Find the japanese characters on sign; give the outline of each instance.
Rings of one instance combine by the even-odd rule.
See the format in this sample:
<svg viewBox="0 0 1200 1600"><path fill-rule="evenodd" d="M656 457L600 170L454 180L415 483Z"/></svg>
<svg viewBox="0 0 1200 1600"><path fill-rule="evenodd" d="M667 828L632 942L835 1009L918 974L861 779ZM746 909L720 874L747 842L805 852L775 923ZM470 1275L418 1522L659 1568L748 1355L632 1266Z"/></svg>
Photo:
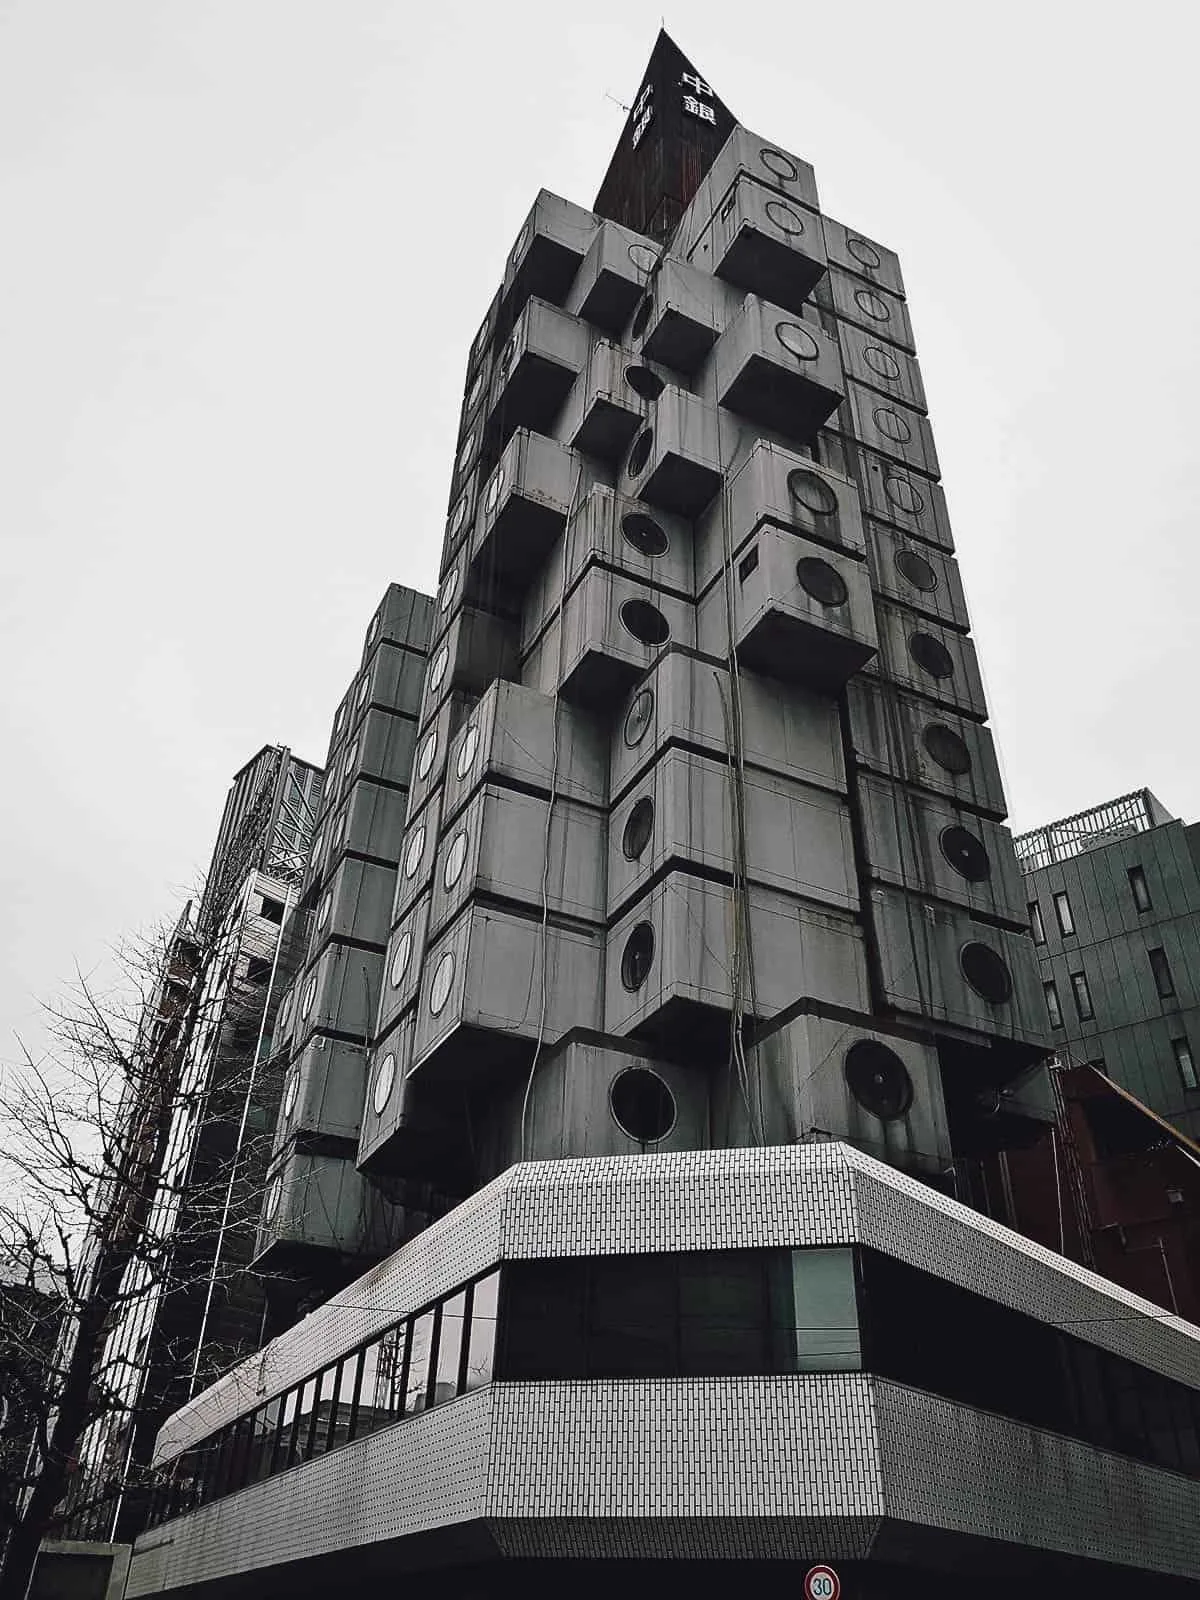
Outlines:
<svg viewBox="0 0 1200 1600"><path fill-rule="evenodd" d="M632 116L634 126L631 138L632 147L636 149L640 143L654 115L653 94L653 84L645 84L635 105Z"/></svg>
<svg viewBox="0 0 1200 1600"><path fill-rule="evenodd" d="M710 101L714 93L710 86L697 75L685 72L680 79L681 87L692 92L685 92L682 98L682 110L687 114L714 125L716 121L715 108L706 102L706 96Z"/></svg>

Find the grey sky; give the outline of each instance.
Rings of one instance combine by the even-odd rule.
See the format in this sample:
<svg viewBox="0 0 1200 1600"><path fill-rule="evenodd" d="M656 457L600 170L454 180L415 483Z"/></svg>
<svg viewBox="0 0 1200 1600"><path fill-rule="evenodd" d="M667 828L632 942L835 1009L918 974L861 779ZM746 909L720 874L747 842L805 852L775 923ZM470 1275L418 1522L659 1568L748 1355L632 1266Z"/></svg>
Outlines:
<svg viewBox="0 0 1200 1600"><path fill-rule="evenodd" d="M661 17L657 8L616 0L592 9L522 0L501 5L360 0L0 0L0 431L0 669L3 699L0 1057L18 1028L37 1041L36 1003L122 933L166 914L205 861L230 775L263 742L279 740L317 761L373 606L387 581L433 587L466 349L537 187L590 204L623 121L607 92L629 102ZM1197 272L1195 14L1184 4L930 3L812 6L691 0L665 22L740 120L814 162L826 210L899 250L1016 828L1027 827L1145 783L1187 818L1200 817L1200 764L1191 735L1197 504Z"/></svg>

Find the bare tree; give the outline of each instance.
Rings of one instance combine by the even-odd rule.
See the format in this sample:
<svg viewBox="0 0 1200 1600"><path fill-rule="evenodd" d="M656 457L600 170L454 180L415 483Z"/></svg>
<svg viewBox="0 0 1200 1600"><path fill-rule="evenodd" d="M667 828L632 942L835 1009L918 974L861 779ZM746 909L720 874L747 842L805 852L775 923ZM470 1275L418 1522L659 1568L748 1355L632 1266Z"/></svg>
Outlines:
<svg viewBox="0 0 1200 1600"><path fill-rule="evenodd" d="M230 1230L252 1240L261 1172L269 1152L269 1116L248 1117L247 1109L277 1104L278 1090L259 1065L275 962L247 952L242 923L199 929L189 906L177 925L120 951L118 982L104 989L80 974L66 1002L47 1008L50 1049L40 1060L25 1051L0 1090L0 1282L9 1285L0 1326L0 1377L25 1426L7 1429L11 1446L1 1450L0 1537L5 1539L0 1595L18 1600L26 1593L41 1540L61 1534L112 1493L112 1482L145 1484L145 1454L133 1444L152 1435L165 1412L248 1348L209 1348L207 1365L192 1350L171 1352L187 1386L182 1393L146 1390L146 1347L152 1331L161 1339L171 1299L211 1295L214 1270L244 1276L250 1250L233 1251L215 1270L218 1237ZM182 1344L194 1345L203 1314L176 1319Z"/></svg>

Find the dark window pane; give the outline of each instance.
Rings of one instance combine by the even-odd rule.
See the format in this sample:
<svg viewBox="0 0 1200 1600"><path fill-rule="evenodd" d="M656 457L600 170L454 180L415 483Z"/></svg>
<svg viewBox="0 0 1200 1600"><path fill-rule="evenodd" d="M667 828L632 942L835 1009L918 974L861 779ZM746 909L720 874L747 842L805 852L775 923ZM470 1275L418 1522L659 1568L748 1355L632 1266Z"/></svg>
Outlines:
<svg viewBox="0 0 1200 1600"><path fill-rule="evenodd" d="M673 1375L677 1369L675 1329L676 1313L676 1276L673 1257L642 1256L597 1258L591 1262L588 1315L588 1377L631 1377Z"/></svg>
<svg viewBox="0 0 1200 1600"><path fill-rule="evenodd" d="M1028 903L1028 908L1031 934L1035 943L1040 944L1045 943L1045 932L1039 905L1037 901Z"/></svg>
<svg viewBox="0 0 1200 1600"><path fill-rule="evenodd" d="M1074 934L1075 928L1068 895L1064 891L1054 893L1053 900L1057 920L1061 934L1067 936Z"/></svg>
<svg viewBox="0 0 1200 1600"><path fill-rule="evenodd" d="M1088 982L1085 973L1079 972L1070 974L1070 979L1076 1008L1078 1016L1081 1021L1092 1020L1094 1014Z"/></svg>
<svg viewBox="0 0 1200 1600"><path fill-rule="evenodd" d="M684 1375L711 1376L763 1373L771 1370L767 1337L767 1305L766 1256L758 1252L739 1251L683 1256L679 1263L679 1372Z"/></svg>
<svg viewBox="0 0 1200 1600"><path fill-rule="evenodd" d="M435 1311L429 1310L413 1321L408 1368L404 1396L404 1414L413 1414L424 1410L427 1406L432 1362L434 1353Z"/></svg>
<svg viewBox="0 0 1200 1600"><path fill-rule="evenodd" d="M1186 1036L1172 1039L1172 1047L1177 1067L1184 1090L1194 1091L1200 1088L1200 1082L1194 1062L1189 1041Z"/></svg>
<svg viewBox="0 0 1200 1600"><path fill-rule="evenodd" d="M438 1341L436 1373L431 1403L438 1404L456 1397L459 1392L460 1367L462 1356L464 1323L466 1307L466 1290L453 1296L442 1304Z"/></svg>
<svg viewBox="0 0 1200 1600"><path fill-rule="evenodd" d="M1059 1028L1063 1025L1061 1009L1056 985L1052 980L1043 984L1048 1016L1052 1027Z"/></svg>
<svg viewBox="0 0 1200 1600"><path fill-rule="evenodd" d="M473 1285L465 1381L465 1388L469 1390L484 1386L492 1380L496 1334L498 1295L500 1275L498 1269Z"/></svg>
<svg viewBox="0 0 1200 1600"><path fill-rule="evenodd" d="M1160 947L1147 951L1157 992L1161 998L1174 997L1175 988L1165 950Z"/></svg>
<svg viewBox="0 0 1200 1600"><path fill-rule="evenodd" d="M503 1275L502 1350L497 1374L503 1379L542 1378L578 1378L586 1375L585 1317L587 1285L586 1264L583 1260L519 1261L506 1264Z"/></svg>
<svg viewBox="0 0 1200 1600"><path fill-rule="evenodd" d="M1152 909L1152 903L1143 868L1139 865L1128 868L1128 877L1135 906L1138 912L1145 912Z"/></svg>

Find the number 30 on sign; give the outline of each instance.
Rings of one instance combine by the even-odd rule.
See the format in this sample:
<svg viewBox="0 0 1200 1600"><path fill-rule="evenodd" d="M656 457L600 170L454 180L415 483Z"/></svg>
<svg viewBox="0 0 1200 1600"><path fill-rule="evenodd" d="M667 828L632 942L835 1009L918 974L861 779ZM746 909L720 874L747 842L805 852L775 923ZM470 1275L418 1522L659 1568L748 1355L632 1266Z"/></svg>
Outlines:
<svg viewBox="0 0 1200 1600"><path fill-rule="evenodd" d="M808 1571L804 1583L805 1600L839 1600L841 1592L841 1584L837 1574L831 1567L822 1564L814 1566Z"/></svg>

